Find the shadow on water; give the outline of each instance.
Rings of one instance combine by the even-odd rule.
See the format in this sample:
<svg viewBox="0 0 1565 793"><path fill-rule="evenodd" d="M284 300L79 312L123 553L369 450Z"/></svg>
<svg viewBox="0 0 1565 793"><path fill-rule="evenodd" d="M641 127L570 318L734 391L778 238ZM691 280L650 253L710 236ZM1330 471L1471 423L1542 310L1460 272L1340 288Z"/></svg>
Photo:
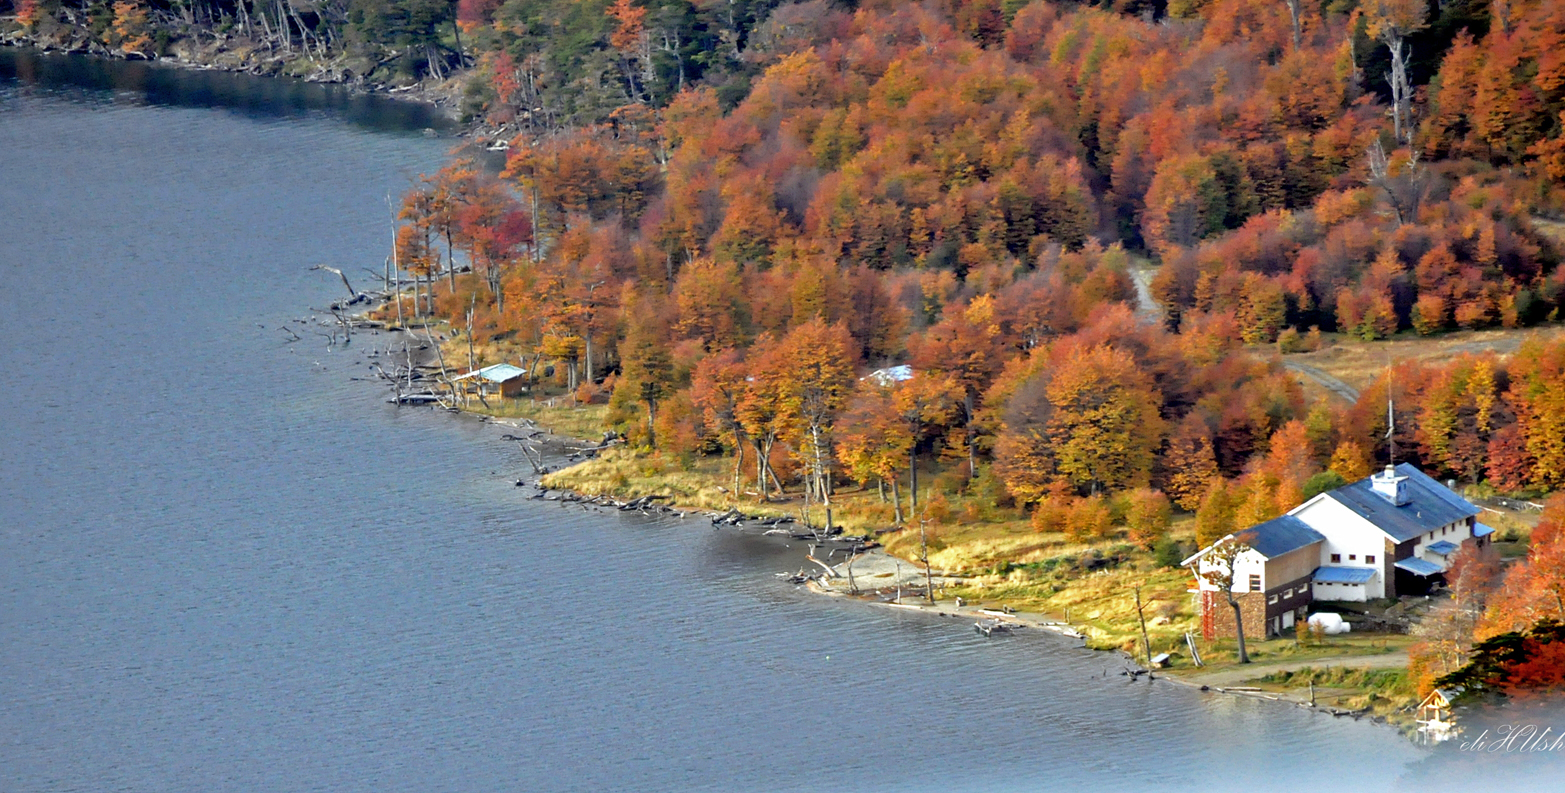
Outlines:
<svg viewBox="0 0 1565 793"><path fill-rule="evenodd" d="M64 89L114 93L118 100L152 105L224 109L248 118L330 117L376 132L450 131L456 127L455 122L433 105L356 91L343 86L230 72L189 69L152 62L117 60L79 54L49 53L27 48L0 47L0 86L8 82L57 90Z"/></svg>

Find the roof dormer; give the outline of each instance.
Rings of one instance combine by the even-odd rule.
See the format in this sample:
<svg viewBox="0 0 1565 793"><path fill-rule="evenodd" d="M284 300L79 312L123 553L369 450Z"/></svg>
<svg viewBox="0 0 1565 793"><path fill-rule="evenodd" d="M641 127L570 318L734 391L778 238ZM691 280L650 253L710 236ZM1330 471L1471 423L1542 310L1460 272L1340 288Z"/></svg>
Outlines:
<svg viewBox="0 0 1565 793"><path fill-rule="evenodd" d="M1371 484L1373 491L1385 498L1396 506L1403 506L1409 503L1408 489L1406 485L1408 477L1398 474L1393 465L1388 465L1383 473L1371 476Z"/></svg>

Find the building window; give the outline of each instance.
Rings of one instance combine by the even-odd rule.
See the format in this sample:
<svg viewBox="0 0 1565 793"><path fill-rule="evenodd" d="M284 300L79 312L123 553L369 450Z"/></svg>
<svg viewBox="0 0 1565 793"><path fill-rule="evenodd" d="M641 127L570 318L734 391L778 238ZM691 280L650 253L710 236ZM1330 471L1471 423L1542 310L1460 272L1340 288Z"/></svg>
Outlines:
<svg viewBox="0 0 1565 793"><path fill-rule="evenodd" d="M1285 591L1283 598L1292 598L1294 594L1294 588L1290 588Z"/></svg>
<svg viewBox="0 0 1565 793"><path fill-rule="evenodd" d="M1365 564L1374 564L1376 561L1376 556L1372 555L1365 555Z"/></svg>
<svg viewBox="0 0 1565 793"><path fill-rule="evenodd" d="M1268 604L1274 604L1278 603L1278 595L1271 595L1268 599Z"/></svg>
<svg viewBox="0 0 1565 793"><path fill-rule="evenodd" d="M1261 575L1249 575L1249 587L1250 591L1262 591L1261 579Z"/></svg>
<svg viewBox="0 0 1565 793"><path fill-rule="evenodd" d="M1347 558L1351 561L1356 561L1357 557L1356 554L1350 554Z"/></svg>
<svg viewBox="0 0 1565 793"><path fill-rule="evenodd" d="M1341 555L1335 553L1330 555L1330 559L1332 563L1341 563Z"/></svg>

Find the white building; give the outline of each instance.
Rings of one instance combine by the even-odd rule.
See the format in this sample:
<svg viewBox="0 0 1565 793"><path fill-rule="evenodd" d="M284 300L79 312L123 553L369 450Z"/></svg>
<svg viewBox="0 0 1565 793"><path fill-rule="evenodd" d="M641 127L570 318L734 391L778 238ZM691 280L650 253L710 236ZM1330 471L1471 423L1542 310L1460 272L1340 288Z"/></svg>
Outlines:
<svg viewBox="0 0 1565 793"><path fill-rule="evenodd" d="M1204 634L1233 633L1231 609L1216 587L1201 576L1214 568L1207 558L1212 549L1225 542L1243 542L1250 548L1236 557L1233 591L1243 594L1246 635L1277 635L1304 616L1308 604L1316 600L1355 602L1427 593L1432 585L1441 582L1453 555L1465 543L1485 547L1492 529L1475 521L1480 509L1410 465L1403 464L1367 478L1318 495L1279 518L1262 523L1207 547L1183 562L1198 572L1197 592Z"/></svg>

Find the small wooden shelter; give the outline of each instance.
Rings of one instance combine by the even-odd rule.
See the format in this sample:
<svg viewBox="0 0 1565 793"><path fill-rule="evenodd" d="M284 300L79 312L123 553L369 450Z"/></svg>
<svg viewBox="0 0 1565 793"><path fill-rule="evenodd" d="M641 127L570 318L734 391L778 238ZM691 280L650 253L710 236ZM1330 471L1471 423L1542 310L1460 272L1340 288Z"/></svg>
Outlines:
<svg viewBox="0 0 1565 793"><path fill-rule="evenodd" d="M527 389L527 379L525 370L508 363L500 363L477 369L454 378L465 389L486 395L498 395L504 397L515 397L524 394Z"/></svg>
<svg viewBox="0 0 1565 793"><path fill-rule="evenodd" d="M1437 688L1422 700L1418 706L1416 720L1418 731L1428 742L1437 743L1452 737L1455 733L1455 727L1452 711L1452 702L1459 692L1454 689L1445 689Z"/></svg>

